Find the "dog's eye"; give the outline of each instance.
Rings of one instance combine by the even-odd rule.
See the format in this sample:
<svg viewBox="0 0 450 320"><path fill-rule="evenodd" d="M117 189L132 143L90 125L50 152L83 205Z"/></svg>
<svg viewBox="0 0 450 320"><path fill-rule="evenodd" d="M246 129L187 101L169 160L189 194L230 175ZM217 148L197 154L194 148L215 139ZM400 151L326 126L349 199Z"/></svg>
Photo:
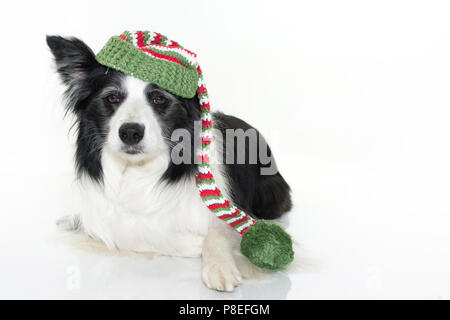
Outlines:
<svg viewBox="0 0 450 320"><path fill-rule="evenodd" d="M153 104L158 105L162 105L166 103L167 101L167 99L163 96L158 95L158 96L153 97L152 100Z"/></svg>
<svg viewBox="0 0 450 320"><path fill-rule="evenodd" d="M107 101L112 104L117 104L121 102L121 97L119 95L115 94L110 94L112 95L108 95L106 98Z"/></svg>

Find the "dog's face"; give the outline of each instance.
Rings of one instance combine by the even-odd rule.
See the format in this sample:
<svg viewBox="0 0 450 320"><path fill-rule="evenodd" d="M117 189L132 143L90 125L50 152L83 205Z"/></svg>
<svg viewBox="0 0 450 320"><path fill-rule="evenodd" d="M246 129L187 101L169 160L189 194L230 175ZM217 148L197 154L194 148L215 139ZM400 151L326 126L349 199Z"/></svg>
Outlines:
<svg viewBox="0 0 450 320"><path fill-rule="evenodd" d="M186 129L193 133L194 122L200 118L200 110L197 98L185 99L172 94L152 83L147 83L101 65L95 59L93 52L80 40L53 36L47 38L47 42L54 55L58 71L67 87L66 93L68 110L76 114L78 125L78 131L76 161L79 173L86 173L96 180L102 179L101 159L102 153L106 148L125 161L134 162L151 161L159 154L169 152L174 144L170 139L173 131L178 128ZM174 171L179 171L182 167L174 168L168 164L168 177L172 176Z"/></svg>
<svg viewBox="0 0 450 320"><path fill-rule="evenodd" d="M172 120L175 115L186 120L187 112L181 101L173 95L153 84L147 83L129 76L121 75L121 81L116 84L110 83L105 86L96 97L97 106L91 105L105 111L104 129L107 133L105 147L128 161L136 161L149 160L160 153L167 152L167 145L164 138L169 137L174 128Z"/></svg>

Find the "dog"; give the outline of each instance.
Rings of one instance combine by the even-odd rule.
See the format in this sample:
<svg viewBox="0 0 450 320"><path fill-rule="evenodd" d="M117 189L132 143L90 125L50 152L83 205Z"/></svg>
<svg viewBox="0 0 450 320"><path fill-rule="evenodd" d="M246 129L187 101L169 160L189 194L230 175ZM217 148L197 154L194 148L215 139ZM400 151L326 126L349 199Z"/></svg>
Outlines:
<svg viewBox="0 0 450 320"><path fill-rule="evenodd" d="M194 160L195 123L201 119L198 97L188 99L177 96L163 89L154 83L148 83L102 65L96 61L93 51L82 41L76 38L66 38L59 36L47 36L47 43L54 57L58 74L66 88L66 110L74 115L76 128L76 143L75 164L78 183L83 195L82 208L78 215L64 219L62 223L71 230L83 232L94 239L101 241L110 249L175 256L202 258L202 280L208 288L223 291L231 291L242 282L245 268L238 264L238 260L245 261L245 257L239 255L236 249L239 245L240 235L225 223L214 217L202 201L195 183L198 168ZM215 111L213 115L214 133L212 169L217 184L228 199L256 219L278 219L291 209L290 187L277 170L270 174L261 174L262 170L274 166L274 160L269 147L266 151L270 161L263 160L258 151L257 161L250 162L250 139L246 139L243 147L228 147L225 137L229 131L255 132L258 146L266 144L264 139L258 131L241 119ZM182 129L194 138L183 144L185 153L191 161L175 162L171 156L179 145L173 138L174 132ZM247 260L247 267L253 268ZM243 155L244 161L237 160ZM231 141L238 141L236 136ZM234 161L223 161L230 158Z"/></svg>

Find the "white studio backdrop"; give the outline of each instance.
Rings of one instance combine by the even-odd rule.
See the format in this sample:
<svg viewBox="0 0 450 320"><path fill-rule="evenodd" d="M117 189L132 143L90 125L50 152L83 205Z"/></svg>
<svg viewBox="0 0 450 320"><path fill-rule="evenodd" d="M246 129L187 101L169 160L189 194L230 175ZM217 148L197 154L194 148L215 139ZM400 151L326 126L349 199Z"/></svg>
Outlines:
<svg viewBox="0 0 450 320"><path fill-rule="evenodd" d="M0 179L1 206L0 243L6 254L0 273L5 285L0 286L0 297L31 297L72 296L58 291L58 280L50 280L52 272L64 274L67 262L54 261L52 246L35 244L53 232L53 221L58 216L71 213L70 189L72 182L73 137L68 133L71 124L70 117L65 119L61 101L62 89L44 40L46 33L80 37L97 53L109 37L125 30L149 29L165 34L198 53L214 109L240 117L260 129L269 141L281 172L292 187L295 205L290 230L321 266L305 274L291 275L288 293L278 296L290 298L397 298L401 297L450 298L450 200L450 125L450 2L444 1L181 1L18 1L1 3L0 23L3 34L0 57L2 63L0 132L1 136ZM84 291L78 296L97 297L106 294L99 289L95 294ZM240 297L255 297L243 285ZM54 284L43 288L38 276ZM199 297L209 297L205 290L197 292ZM36 267L30 272L28 257Z"/></svg>

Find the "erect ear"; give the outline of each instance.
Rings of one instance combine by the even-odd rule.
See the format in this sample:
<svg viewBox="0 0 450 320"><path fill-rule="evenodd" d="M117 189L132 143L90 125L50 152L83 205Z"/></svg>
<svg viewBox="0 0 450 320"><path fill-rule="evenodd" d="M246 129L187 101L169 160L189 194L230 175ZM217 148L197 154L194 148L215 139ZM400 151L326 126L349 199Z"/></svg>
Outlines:
<svg viewBox="0 0 450 320"><path fill-rule="evenodd" d="M64 38L60 36L47 36L46 40L49 47L54 55L58 73L59 73L63 81L67 86L67 94L71 104L76 104L89 96L90 90L88 83L89 73L101 65L96 61L95 56L91 49L82 41L76 38ZM71 105L76 110L77 106Z"/></svg>

